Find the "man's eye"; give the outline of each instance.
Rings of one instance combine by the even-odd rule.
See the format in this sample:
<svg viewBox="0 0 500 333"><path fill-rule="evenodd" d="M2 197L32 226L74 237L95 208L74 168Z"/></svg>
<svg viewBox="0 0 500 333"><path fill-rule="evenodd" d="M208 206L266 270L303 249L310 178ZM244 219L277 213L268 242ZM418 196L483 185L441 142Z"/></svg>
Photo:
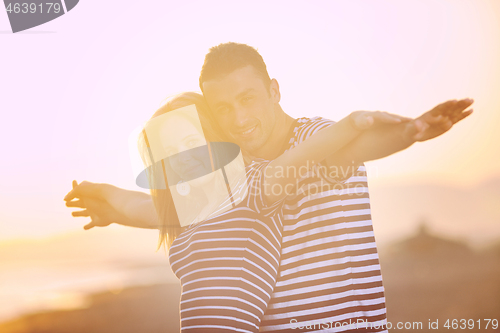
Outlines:
<svg viewBox="0 0 500 333"><path fill-rule="evenodd" d="M245 104L249 103L252 99L252 97L248 96L246 98L245 96L242 100L242 103Z"/></svg>

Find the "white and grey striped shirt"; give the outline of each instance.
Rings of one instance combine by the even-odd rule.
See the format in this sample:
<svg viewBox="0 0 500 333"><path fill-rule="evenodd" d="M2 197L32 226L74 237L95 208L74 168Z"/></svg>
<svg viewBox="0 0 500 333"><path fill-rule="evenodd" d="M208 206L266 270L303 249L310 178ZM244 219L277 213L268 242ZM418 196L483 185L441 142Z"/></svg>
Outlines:
<svg viewBox="0 0 500 333"><path fill-rule="evenodd" d="M283 228L282 249L278 277L271 299L260 326L260 332L386 332L386 310L383 284L372 224L366 170L364 164L343 179L337 180L330 178L323 168L316 165L307 177L301 179L299 185L300 189L287 197L283 205L275 206L283 209ZM293 148L313 134L335 122L319 117L297 119L285 151Z"/></svg>

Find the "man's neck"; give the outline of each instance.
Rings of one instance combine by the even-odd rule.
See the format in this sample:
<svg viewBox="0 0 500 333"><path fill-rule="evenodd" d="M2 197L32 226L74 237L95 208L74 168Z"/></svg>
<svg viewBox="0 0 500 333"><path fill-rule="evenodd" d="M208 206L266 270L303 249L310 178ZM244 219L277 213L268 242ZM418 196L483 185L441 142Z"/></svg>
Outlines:
<svg viewBox="0 0 500 333"><path fill-rule="evenodd" d="M288 115L279 107L279 110L277 110L276 121L275 127L269 138L263 146L256 151L252 152L253 156L264 159L268 160L272 160L278 157L281 153L282 148L288 138L288 134L291 126L295 119Z"/></svg>

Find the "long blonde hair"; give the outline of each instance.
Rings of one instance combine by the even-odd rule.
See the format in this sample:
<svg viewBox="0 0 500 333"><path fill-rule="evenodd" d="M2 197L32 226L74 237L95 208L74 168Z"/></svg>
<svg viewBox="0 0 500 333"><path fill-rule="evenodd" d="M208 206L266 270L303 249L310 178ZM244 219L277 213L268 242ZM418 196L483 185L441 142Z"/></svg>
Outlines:
<svg viewBox="0 0 500 333"><path fill-rule="evenodd" d="M157 251L163 246L168 250L175 239L185 229L180 225L174 204L173 197L167 185L165 189L158 189L157 186L150 186L150 191L157 213L159 225L159 237ZM209 113L208 107L204 98L201 94L194 92L185 92L171 97L153 114L152 119L168 112L190 105L195 104L205 136L208 141L226 141L223 133ZM148 148L149 144L143 135L139 135L138 144L139 152L145 166L149 166L152 172L148 172L148 180L149 184L159 184L163 179L163 170L158 163L152 163Z"/></svg>

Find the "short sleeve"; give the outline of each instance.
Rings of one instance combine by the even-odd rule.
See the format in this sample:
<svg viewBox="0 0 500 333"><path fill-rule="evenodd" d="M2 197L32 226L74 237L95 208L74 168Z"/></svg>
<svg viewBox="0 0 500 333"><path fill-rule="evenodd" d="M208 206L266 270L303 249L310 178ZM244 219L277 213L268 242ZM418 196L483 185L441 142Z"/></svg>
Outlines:
<svg viewBox="0 0 500 333"><path fill-rule="evenodd" d="M256 159L247 168L247 183L248 187L247 206L252 209L267 216L271 216L277 213L281 210L282 206L286 199L286 196L270 205L266 203L264 195L263 196L264 188L265 170L271 161L260 159Z"/></svg>
<svg viewBox="0 0 500 333"><path fill-rule="evenodd" d="M328 166L323 161L317 163L311 167L310 171L303 177L300 180L310 177L317 177L327 184L335 185L338 184L345 184L349 178L356 173L356 167L354 164L344 169L337 166ZM299 141L296 145L305 140L317 132L336 123L337 122L320 117L313 117L308 125L306 123L299 138Z"/></svg>

